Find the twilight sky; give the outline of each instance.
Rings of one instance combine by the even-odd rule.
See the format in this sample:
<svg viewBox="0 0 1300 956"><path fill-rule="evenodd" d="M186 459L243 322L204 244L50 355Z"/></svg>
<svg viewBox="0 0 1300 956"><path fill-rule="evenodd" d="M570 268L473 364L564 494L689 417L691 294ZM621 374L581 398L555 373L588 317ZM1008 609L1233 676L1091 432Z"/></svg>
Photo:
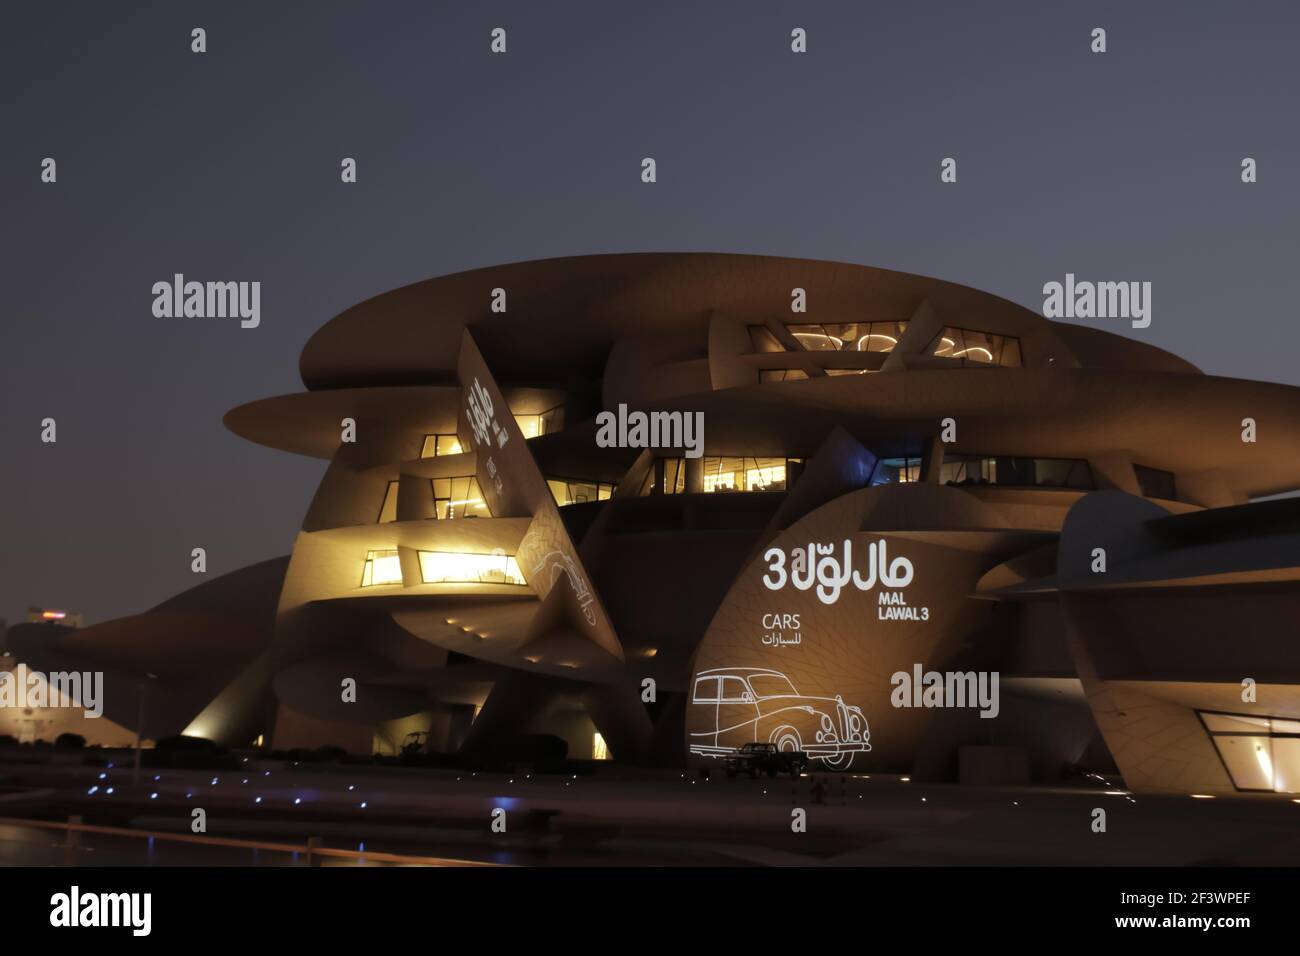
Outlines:
<svg viewBox="0 0 1300 956"><path fill-rule="evenodd" d="M311 332L351 304L403 284L468 268L552 256L639 251L719 251L841 260L941 277L1041 308L1043 283L1065 277L1153 282L1153 325L1139 332L1113 320L1095 324L1172 350L1213 374L1297 383L1300 190L1300 72L1294 51L1300 8L1295 2L880 3L690 0L566 2L12 2L0 7L0 257L0 389L0 616L17 623L29 604L82 610L89 624L140 611L198 582L188 567L191 547L208 549L209 577L288 551L325 464L249 444L222 428L223 412L250 399L300 390L297 356ZM155 319L150 286L178 271L193 279L262 281L262 326L244 331L234 319ZM358 158L359 183L339 183L341 157ZM939 161L957 158L958 184L939 184ZM508 54L489 53L489 30L507 28ZM641 157L657 158L658 184L639 182ZM192 27L208 29L208 53L190 53ZM1240 160L1258 160L1259 183L1241 184ZM1108 53L1090 53L1090 30L1107 28ZM808 30L808 54L790 53L792 28ZM57 419L58 444L40 443L40 421ZM58 183L40 183L42 158L56 158Z"/></svg>

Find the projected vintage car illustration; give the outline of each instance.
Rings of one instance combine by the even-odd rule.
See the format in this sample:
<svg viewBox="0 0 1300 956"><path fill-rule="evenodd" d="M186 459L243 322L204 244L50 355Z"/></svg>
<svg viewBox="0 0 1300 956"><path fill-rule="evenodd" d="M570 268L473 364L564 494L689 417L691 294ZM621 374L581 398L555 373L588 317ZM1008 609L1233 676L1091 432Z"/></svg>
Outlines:
<svg viewBox="0 0 1300 956"><path fill-rule="evenodd" d="M706 726L706 730L691 730L690 753L714 757L726 756L750 742L771 742L784 752L800 752L834 770L849 769L856 754L870 749L869 729L861 708L847 704L840 698L802 696L786 675L774 670L755 668L703 670L695 679L691 700L692 727Z"/></svg>

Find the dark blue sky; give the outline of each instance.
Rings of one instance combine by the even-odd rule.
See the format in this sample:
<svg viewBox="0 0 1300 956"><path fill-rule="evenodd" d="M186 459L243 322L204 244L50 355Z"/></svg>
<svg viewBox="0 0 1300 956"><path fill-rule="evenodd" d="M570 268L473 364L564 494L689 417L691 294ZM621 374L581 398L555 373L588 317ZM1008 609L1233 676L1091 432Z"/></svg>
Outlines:
<svg viewBox="0 0 1300 956"><path fill-rule="evenodd" d="M851 261L946 278L1040 308L1042 284L1072 271L1082 278L1152 281L1154 322L1146 331L1106 326L1177 352L1210 373L1297 383L1300 194L1300 74L1294 49L1300 6L1292 2L997 3L725 2L283 3L6 3L0 13L3 138L0 153L0 332L2 336L0 616L19 621L29 603L81 609L92 623L141 610L193 584L189 549L207 547L211 575L289 551L324 464L244 443L220 425L226 409L257 397L300 390L296 359L309 334L335 314L366 297L430 276L513 260L624 251L729 251ZM177 271L193 278L262 281L262 327L246 332L233 320L155 319L150 286ZM359 159L360 183L339 183L341 157ZM958 158L959 183L940 185L938 162ZM1240 184L1241 157L1258 159L1260 183ZM489 30L509 30L509 53L489 53ZM639 183L641 157L657 158L659 183ZM1092 27L1108 29L1109 53L1088 52ZM809 54L789 53L792 27L808 30ZM209 53L189 53L192 27L208 29ZM40 444L39 422L57 418L58 445ZM43 157L58 160L58 184L39 183Z"/></svg>

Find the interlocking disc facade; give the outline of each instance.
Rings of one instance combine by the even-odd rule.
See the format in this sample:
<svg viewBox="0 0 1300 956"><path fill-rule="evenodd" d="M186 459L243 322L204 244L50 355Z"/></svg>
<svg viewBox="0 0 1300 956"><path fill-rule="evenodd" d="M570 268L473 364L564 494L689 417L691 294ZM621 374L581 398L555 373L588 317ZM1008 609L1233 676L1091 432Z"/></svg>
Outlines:
<svg viewBox="0 0 1300 956"><path fill-rule="evenodd" d="M254 401L227 414L227 427L250 441L328 462L289 555L212 579L146 613L81 629L19 624L6 634L13 660L37 669L104 669L106 717L70 725L93 741L134 729L142 686L148 688L147 737L184 732L231 744L394 752L411 731L428 731L427 750L497 760L537 733L564 738L570 756L658 766L713 766L751 740L806 751L815 771L905 772L920 780L1057 780L1065 768L1115 769L1138 792L1300 792L1300 510L1293 499L1258 500L1300 487L1300 390L1208 375L1163 350L1097 328L1053 322L1001 298L942 281L855 265L742 255L647 254L552 259L476 270L403 287L348 309L312 336L300 358L304 392ZM641 413L659 434L702 420L702 443L674 448L635 427ZM614 446L602 438L601 412L620 419Z"/></svg>

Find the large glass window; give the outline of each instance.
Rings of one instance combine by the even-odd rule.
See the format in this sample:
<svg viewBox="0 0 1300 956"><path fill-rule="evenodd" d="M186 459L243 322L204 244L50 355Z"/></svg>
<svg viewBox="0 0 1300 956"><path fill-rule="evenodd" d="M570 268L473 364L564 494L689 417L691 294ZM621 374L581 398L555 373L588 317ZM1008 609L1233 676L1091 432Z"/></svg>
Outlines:
<svg viewBox="0 0 1300 956"><path fill-rule="evenodd" d="M468 517L489 517L490 513L475 477L471 476L431 479L434 499L436 517L440 519Z"/></svg>
<svg viewBox="0 0 1300 956"><path fill-rule="evenodd" d="M920 481L921 457L902 457L895 458L880 459L873 470L869 484L873 486L894 483L905 483Z"/></svg>
<svg viewBox="0 0 1300 956"><path fill-rule="evenodd" d="M787 325L787 327L805 349L816 351L851 351L889 353L896 346L907 326L907 321L875 321L858 323Z"/></svg>
<svg viewBox="0 0 1300 956"><path fill-rule="evenodd" d="M1300 792L1300 720L1284 718L1204 712L1198 713L1236 789L1291 793Z"/></svg>
<svg viewBox="0 0 1300 956"><path fill-rule="evenodd" d="M420 458L428 458L449 455L461 454L463 450L460 444L458 436L454 434L434 434L425 436Z"/></svg>
<svg viewBox="0 0 1300 956"><path fill-rule="evenodd" d="M450 552L419 551L419 557L422 580L426 583L487 583L521 585L526 584L515 557L503 554L485 554Z"/></svg>
<svg viewBox="0 0 1300 956"><path fill-rule="evenodd" d="M787 459L779 457L705 457L703 468L703 489L705 493L737 491L779 491L787 489Z"/></svg>
<svg viewBox="0 0 1300 956"><path fill-rule="evenodd" d="M563 426L563 406L560 405L539 414L513 415L526 440L561 430Z"/></svg>
<svg viewBox="0 0 1300 956"><path fill-rule="evenodd" d="M361 587L402 584L402 575L399 557L396 549L369 550L364 563Z"/></svg>
<svg viewBox="0 0 1300 956"><path fill-rule="evenodd" d="M941 332L930 351L934 356L959 360L964 364L1011 367L1020 367L1022 362L1019 338L978 331L946 326Z"/></svg>
<svg viewBox="0 0 1300 956"><path fill-rule="evenodd" d="M705 457L701 459L702 487L704 493L752 491L784 491L798 473L797 469L803 464L803 459L776 457ZM686 461L682 458L663 458L664 494L681 494L686 492ZM640 494L644 496L651 494L653 489L654 470L652 468L643 483Z"/></svg>
<svg viewBox="0 0 1300 956"><path fill-rule="evenodd" d="M1086 461L1074 459L1036 458L1002 456L961 455L947 454L940 471L940 483L961 486L992 484L1015 486L1046 487L1087 490L1094 487L1091 471Z"/></svg>
<svg viewBox="0 0 1300 956"><path fill-rule="evenodd" d="M548 478L547 483L558 506L563 507L568 505L607 500L612 496L614 485L610 483L585 481L574 479Z"/></svg>

